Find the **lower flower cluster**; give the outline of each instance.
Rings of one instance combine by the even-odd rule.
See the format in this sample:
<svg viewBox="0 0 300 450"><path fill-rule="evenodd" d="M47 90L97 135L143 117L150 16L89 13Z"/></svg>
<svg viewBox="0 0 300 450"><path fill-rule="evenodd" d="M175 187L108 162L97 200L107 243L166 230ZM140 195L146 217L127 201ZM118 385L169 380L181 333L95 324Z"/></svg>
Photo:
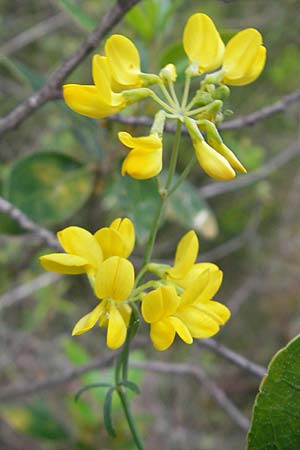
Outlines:
<svg viewBox="0 0 300 450"><path fill-rule="evenodd" d="M135 242L135 232L133 223L127 218L118 218L108 227L101 228L94 235L80 227L71 226L57 233L58 240L66 253L54 253L40 257L41 265L47 270L63 274L86 274L95 294L99 301L96 307L77 322L73 330L73 335L79 335L89 330L97 324L107 328L107 346L112 349L117 349L124 344L133 307L140 301L142 317L150 326L150 336L156 350L164 351L171 346L177 334L185 343L191 344L194 338L205 338L215 335L231 315L227 307L213 299L222 282L222 271L213 263L196 263L199 246L198 238L193 230L185 234L178 244L173 266L151 262L141 270L154 274L157 278L138 285L139 276L135 279L134 265L128 259L133 250Z"/></svg>

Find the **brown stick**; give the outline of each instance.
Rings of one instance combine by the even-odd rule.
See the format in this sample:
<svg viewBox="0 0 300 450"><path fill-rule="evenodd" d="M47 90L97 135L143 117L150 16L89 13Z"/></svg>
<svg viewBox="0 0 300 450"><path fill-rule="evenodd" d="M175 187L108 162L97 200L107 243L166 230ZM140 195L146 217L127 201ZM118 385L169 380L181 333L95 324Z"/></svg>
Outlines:
<svg viewBox="0 0 300 450"><path fill-rule="evenodd" d="M141 0L118 0L103 18L100 24L92 33L88 35L84 42L80 45L78 49L65 60L60 67L53 72L48 81L40 90L32 95L26 100L12 111L5 117L0 120L0 136L4 134L6 131L14 129L19 125L32 113L48 101L60 97L60 87L62 83L66 78L80 63L88 54L96 48L99 42L112 28L117 23L118 23L129 9Z"/></svg>

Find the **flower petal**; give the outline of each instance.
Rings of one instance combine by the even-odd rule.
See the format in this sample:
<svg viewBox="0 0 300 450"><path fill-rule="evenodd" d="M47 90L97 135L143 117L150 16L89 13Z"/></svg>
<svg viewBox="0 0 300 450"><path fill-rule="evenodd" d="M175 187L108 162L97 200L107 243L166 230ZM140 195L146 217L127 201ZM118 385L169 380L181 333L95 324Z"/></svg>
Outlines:
<svg viewBox="0 0 300 450"><path fill-rule="evenodd" d="M211 301L207 303L207 305L212 312L218 317L218 322L222 325L224 325L229 319L231 315L231 313L229 309L224 305L218 302L214 301Z"/></svg>
<svg viewBox="0 0 300 450"><path fill-rule="evenodd" d="M208 284L210 280L209 269L207 269L207 270L199 275L185 290L181 298L181 305L193 304L196 300L207 288Z"/></svg>
<svg viewBox="0 0 300 450"><path fill-rule="evenodd" d="M63 86L63 96L66 104L74 111L80 114L96 119L105 117L110 115L116 113L125 106L125 101L118 106L113 106L105 102L96 86L90 85L68 84Z"/></svg>
<svg viewBox="0 0 300 450"><path fill-rule="evenodd" d="M142 301L141 309L144 320L148 323L153 323L158 321L163 318L163 314L164 312L163 307L163 303L162 292L160 288L148 292L143 298Z"/></svg>
<svg viewBox="0 0 300 450"><path fill-rule="evenodd" d="M223 273L220 269L216 271L210 271L209 274L209 279L208 283L203 291L197 296L196 301L199 302L206 302L212 299L214 296L218 291L222 283L223 277Z"/></svg>
<svg viewBox="0 0 300 450"><path fill-rule="evenodd" d="M172 344L174 340L175 336L175 330L172 324L167 320L161 320L163 321L156 322L151 324L150 337L152 341L155 348L160 351L163 351L169 348Z"/></svg>
<svg viewBox="0 0 300 450"><path fill-rule="evenodd" d="M101 248L96 240L92 234L86 230L80 227L72 226L64 229L58 232L57 235L59 242L66 252L84 258L92 267L96 268L103 260L103 256Z"/></svg>
<svg viewBox="0 0 300 450"><path fill-rule="evenodd" d="M266 57L266 49L265 47L261 45L258 50L257 53L256 57L248 71L243 77L236 79L231 79L227 77L225 72L225 74L223 80L224 83L237 86L244 85L248 84L256 80L261 73L265 65Z"/></svg>
<svg viewBox="0 0 300 450"><path fill-rule="evenodd" d="M199 244L198 239L196 234L192 229L182 237L177 246L174 264L174 267L169 270L168 274L171 279L178 279L183 278L192 267L197 257L199 249Z"/></svg>
<svg viewBox="0 0 300 450"><path fill-rule="evenodd" d="M122 219L118 218L111 223L110 228L114 229L120 233L123 239L126 244L127 250L127 254L123 257L127 258L132 252L135 244L135 231L134 226L131 220L127 218Z"/></svg>
<svg viewBox="0 0 300 450"><path fill-rule="evenodd" d="M185 343L190 344L193 342L193 339L190 332L188 328L179 318L175 317L170 317L169 320L172 324L176 332L179 336Z"/></svg>
<svg viewBox="0 0 300 450"><path fill-rule="evenodd" d="M112 76L115 81L127 89L142 86L142 81L140 75L140 57L137 49L131 40L122 35L114 34L106 41L105 48L105 53L109 60Z"/></svg>
<svg viewBox="0 0 300 450"><path fill-rule="evenodd" d="M152 135L136 137L131 136L129 133L125 132L119 132L118 135L119 140L126 146L130 148L140 149L147 150L151 151L160 149L162 147L162 143L161 139L156 136Z"/></svg>
<svg viewBox="0 0 300 450"><path fill-rule="evenodd" d="M188 271L186 275L181 279L176 281L182 288L187 289L191 284L195 283L201 274L207 270L213 270L211 271L219 270L218 266L212 263L196 263L198 264L193 264L192 268Z"/></svg>
<svg viewBox="0 0 300 450"><path fill-rule="evenodd" d="M206 72L211 71L219 67L222 63L224 51L224 44L212 20L206 14L198 13L193 15L189 18L184 30L183 39L183 43L184 49L189 58L190 62L197 61L201 72Z"/></svg>
<svg viewBox="0 0 300 450"><path fill-rule="evenodd" d="M113 256L127 257L127 248L126 244L122 238L122 237L116 230L108 228L109 227L104 227L97 231L94 236L101 247L103 252L104 259Z"/></svg>
<svg viewBox="0 0 300 450"><path fill-rule="evenodd" d="M62 274L80 274L84 273L89 269L89 265L87 262L87 260L78 256L70 255L62 253L52 253L54 254L45 255L40 257L39 260L44 269L52 272L56 272Z"/></svg>
<svg viewBox="0 0 300 450"><path fill-rule="evenodd" d="M264 59L265 53L260 50L262 43L262 36L256 29L248 28L237 33L228 43L225 50L224 57L223 69L225 73L223 81L228 84L235 84L240 85L247 84L247 79L250 73L257 73L255 63L258 64L260 71L262 70L264 63ZM260 72L256 75L258 76Z"/></svg>
<svg viewBox="0 0 300 450"><path fill-rule="evenodd" d="M214 143L209 142L215 150L223 156L228 161L232 168L236 169L242 173L247 173L247 171L243 165L240 162L233 152L223 143L218 143L214 142Z"/></svg>
<svg viewBox="0 0 300 450"><path fill-rule="evenodd" d="M127 156L124 160L122 166L122 174L123 176L127 173L132 177L136 179L148 179L157 176L161 172L162 168L162 149L151 151L139 149L134 149L129 152Z"/></svg>
<svg viewBox="0 0 300 450"><path fill-rule="evenodd" d="M110 308L109 315L107 335L107 346L111 349L116 349L123 345L125 341L127 332L127 328L124 320L121 314L117 308L112 304Z"/></svg>
<svg viewBox="0 0 300 450"><path fill-rule="evenodd" d="M215 179L220 180L227 180L231 179L235 177L235 173L227 160L221 155L217 152L204 141L197 140L199 141L194 141L196 156L200 165L205 172L210 176Z"/></svg>
<svg viewBox="0 0 300 450"><path fill-rule="evenodd" d="M101 299L106 298L110 298L120 302L125 301L129 296L133 288L134 282L134 268L131 262L118 256L108 257L101 265L99 265L95 280L95 287L96 295Z"/></svg>
<svg viewBox="0 0 300 450"><path fill-rule="evenodd" d="M78 321L73 329L72 333L73 337L75 335L80 335L86 332L92 328L96 324L100 317L103 311L103 304L101 303L89 313L83 317Z"/></svg>
<svg viewBox="0 0 300 450"><path fill-rule="evenodd" d="M176 316L183 321L188 328L193 338L207 338L212 336L219 331L219 326L218 322L211 317L211 315L205 313L194 306L188 306L183 308L178 312Z"/></svg>

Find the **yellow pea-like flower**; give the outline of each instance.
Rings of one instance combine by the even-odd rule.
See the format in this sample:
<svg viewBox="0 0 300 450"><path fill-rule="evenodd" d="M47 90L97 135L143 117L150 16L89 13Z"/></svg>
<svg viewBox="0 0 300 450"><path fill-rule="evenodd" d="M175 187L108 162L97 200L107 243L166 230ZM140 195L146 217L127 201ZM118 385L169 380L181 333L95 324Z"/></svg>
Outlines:
<svg viewBox="0 0 300 450"><path fill-rule="evenodd" d="M181 300L176 312L176 316L185 323L188 328L190 333L193 338L207 338L216 334L219 330L221 325L224 325L230 317L230 311L226 306L212 299L219 289L222 282L222 271L218 270L213 270L207 269L201 273L193 283L189 285L182 295Z"/></svg>
<svg viewBox="0 0 300 450"><path fill-rule="evenodd" d="M193 142L196 155L199 164L206 173L211 177L217 180L225 181L233 178L236 176L235 172L228 161L228 159L218 152L212 147L204 140L194 140Z"/></svg>
<svg viewBox="0 0 300 450"><path fill-rule="evenodd" d="M131 308L126 302L134 286L134 268L131 262L124 258L117 256L113 256L105 260L98 268L95 279L95 291L97 296L101 301L92 311L80 319L76 324L71 335L79 335L88 331L98 323L100 327L104 326L107 327L107 346L111 349L116 349L123 345L126 339L127 329L131 313Z"/></svg>
<svg viewBox="0 0 300 450"><path fill-rule="evenodd" d="M126 132L119 132L118 137L123 144L131 149L122 164L122 175L128 174L132 177L138 179L149 179L159 174L162 169L162 154L163 150L162 145L162 139L156 135L152 135L140 137L134 137Z"/></svg>
<svg viewBox="0 0 300 450"><path fill-rule="evenodd" d="M105 49L105 54L108 58L114 88L118 91L140 87L143 83L141 76L140 58L138 50L132 41L123 35L115 34L106 40Z"/></svg>
<svg viewBox="0 0 300 450"><path fill-rule="evenodd" d="M189 230L180 240L177 246L175 257L174 264L166 273L166 279L185 289L192 284L198 279L199 275L208 270L211 271L219 271L219 267L212 263L196 263L199 249L199 242L196 234L194 230Z"/></svg>
<svg viewBox="0 0 300 450"><path fill-rule="evenodd" d="M201 13L196 13L189 18L184 29L183 38L183 46L191 64L192 63L196 62L200 73L205 73L216 69L221 66L223 60L224 50L224 44L211 18L205 14Z"/></svg>
<svg viewBox="0 0 300 450"><path fill-rule="evenodd" d="M112 256L118 256L126 258L130 255L134 247L135 241L135 233L134 226L130 219L126 218L117 218L112 222L110 226L99 229L94 235L88 231L80 227L72 226L62 230L57 233L57 237L62 247L66 253L54 253L40 257L40 261L42 265L46 270L63 274L78 274L85 273L94 278L99 266L103 261Z"/></svg>
<svg viewBox="0 0 300 450"><path fill-rule="evenodd" d="M150 336L154 346L158 351L163 351L169 348L173 342L177 333L184 342L190 345L193 341L192 337L186 325L180 318L176 317L176 312L180 303L180 298L177 294L175 288L172 286L164 286L149 292L145 295L142 301L142 314L145 321L150 324Z"/></svg>
<svg viewBox="0 0 300 450"><path fill-rule="evenodd" d="M261 34L255 29L249 28L239 32L230 40L226 46L224 56L224 60L222 68L224 72L223 81L226 84L240 86L253 82L260 74L264 67L266 59L266 49L263 45Z"/></svg>
<svg viewBox="0 0 300 450"><path fill-rule="evenodd" d="M80 227L72 226L57 233L57 237L62 247L67 253L56 253L45 255L40 257L40 262L44 269L62 274L76 274L87 273L94 277L99 265L103 260L103 253L101 247L93 235L88 231Z"/></svg>
<svg viewBox="0 0 300 450"><path fill-rule="evenodd" d="M96 119L105 117L118 112L126 106L126 102L122 94L113 92L111 85L111 72L108 58L100 55L94 55L93 60L92 69L94 85L90 85L68 84L63 86L63 94L66 104L74 111L80 114Z"/></svg>

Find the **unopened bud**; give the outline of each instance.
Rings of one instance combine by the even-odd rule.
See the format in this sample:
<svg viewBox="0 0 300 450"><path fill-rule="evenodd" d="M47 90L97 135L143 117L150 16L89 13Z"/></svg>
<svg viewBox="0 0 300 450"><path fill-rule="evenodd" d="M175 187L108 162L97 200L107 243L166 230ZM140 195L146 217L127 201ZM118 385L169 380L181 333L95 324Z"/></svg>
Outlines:
<svg viewBox="0 0 300 450"><path fill-rule="evenodd" d="M175 82L177 78L177 74L175 65L173 64L167 64L166 66L162 68L159 74L160 78L165 82L172 81L170 82Z"/></svg>

